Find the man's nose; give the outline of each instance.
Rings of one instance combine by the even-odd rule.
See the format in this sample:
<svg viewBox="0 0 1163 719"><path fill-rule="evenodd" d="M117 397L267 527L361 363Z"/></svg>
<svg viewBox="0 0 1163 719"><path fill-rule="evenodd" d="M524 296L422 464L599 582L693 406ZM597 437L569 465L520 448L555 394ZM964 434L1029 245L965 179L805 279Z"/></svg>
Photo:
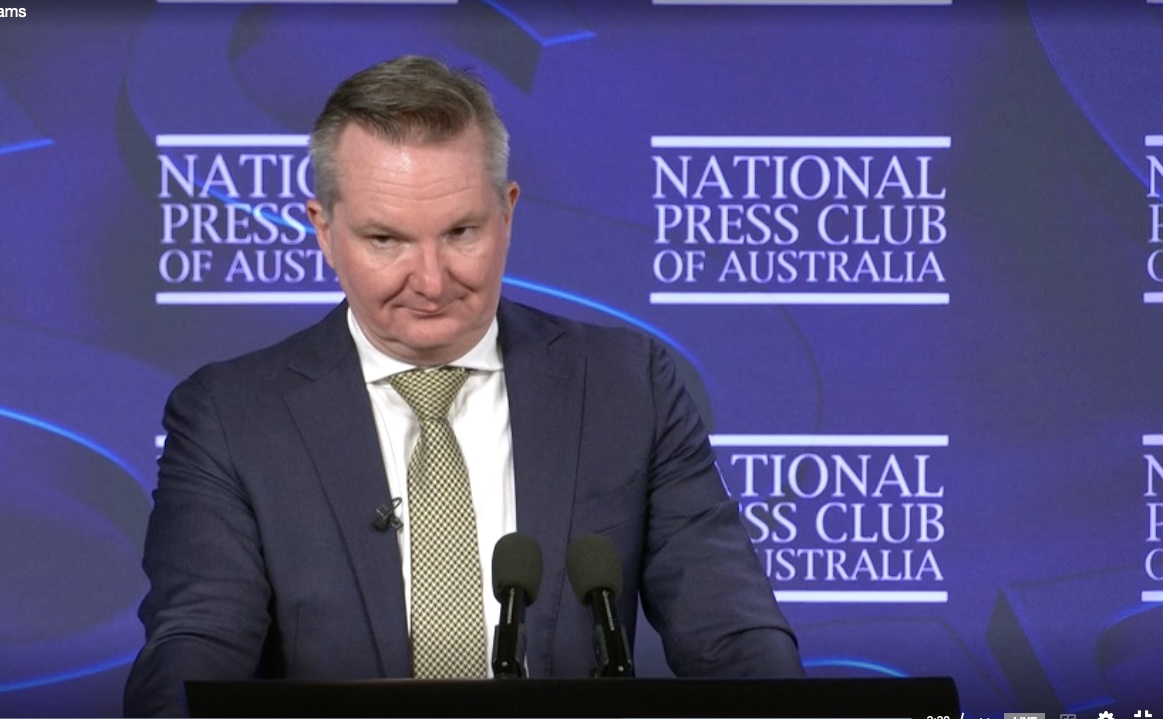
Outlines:
<svg viewBox="0 0 1163 719"><path fill-rule="evenodd" d="M439 242L420 242L417 246L417 251L410 278L410 283L414 291L426 297L438 297L442 291L445 278L445 265L442 248Z"/></svg>

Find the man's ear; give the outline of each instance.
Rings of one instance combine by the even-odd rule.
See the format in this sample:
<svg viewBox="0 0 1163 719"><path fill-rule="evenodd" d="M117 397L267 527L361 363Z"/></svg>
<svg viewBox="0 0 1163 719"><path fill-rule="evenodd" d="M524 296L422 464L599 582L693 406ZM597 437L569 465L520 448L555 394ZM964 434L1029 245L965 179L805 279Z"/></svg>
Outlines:
<svg viewBox="0 0 1163 719"><path fill-rule="evenodd" d="M520 192L519 185L513 181L509 181L506 188L505 198L506 202L505 215L505 225L511 226L514 211Z"/></svg>
<svg viewBox="0 0 1163 719"><path fill-rule="evenodd" d="M307 201L306 206L308 217L315 231L317 244L323 253L328 264L334 269L334 264L332 258L332 250L329 219L328 214L319 201L313 198Z"/></svg>

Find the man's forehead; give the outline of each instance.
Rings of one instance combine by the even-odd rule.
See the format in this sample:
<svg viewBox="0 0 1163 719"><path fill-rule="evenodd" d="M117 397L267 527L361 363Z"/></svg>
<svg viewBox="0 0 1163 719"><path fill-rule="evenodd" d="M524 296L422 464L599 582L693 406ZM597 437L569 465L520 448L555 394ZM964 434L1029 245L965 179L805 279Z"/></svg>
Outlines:
<svg viewBox="0 0 1163 719"><path fill-rule="evenodd" d="M363 144L373 143L389 147L434 147L453 143L470 138L479 140L483 147L484 133L479 124L470 122L454 132L438 131L424 125L418 121L408 123L391 132L367 123L352 120L345 125L338 135L337 142L338 149L358 143Z"/></svg>
<svg viewBox="0 0 1163 719"><path fill-rule="evenodd" d="M333 171L342 192L343 179L352 175L372 174L382 176L385 170L390 174L425 175L425 170L435 167L444 168L444 175L450 172L467 181L479 173L486 178L489 170L489 161L483 138L478 130L468 129L453 137L436 140L396 141L378 136L353 125L340 136L332 161Z"/></svg>
<svg viewBox="0 0 1163 719"><path fill-rule="evenodd" d="M331 164L338 183L342 185L344 176L369 172L379 174L384 170L412 173L425 170L432 163L443 167L454 166L456 174L470 177L478 172L488 175L489 159L483 136L478 128L469 128L452 137L435 139L420 138L397 141L368 131L355 125L346 128L339 138Z"/></svg>

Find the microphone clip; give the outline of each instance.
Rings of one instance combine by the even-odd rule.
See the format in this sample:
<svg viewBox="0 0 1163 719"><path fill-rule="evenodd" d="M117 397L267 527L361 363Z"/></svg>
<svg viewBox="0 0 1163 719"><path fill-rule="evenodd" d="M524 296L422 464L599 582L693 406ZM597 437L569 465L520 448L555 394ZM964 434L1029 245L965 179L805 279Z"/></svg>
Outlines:
<svg viewBox="0 0 1163 719"><path fill-rule="evenodd" d="M381 505L376 508L376 517L373 521L373 528L379 532L385 532L390 528L394 529L398 531L403 528L403 522L395 512L402 502L402 498L394 498L391 503L391 506L385 505Z"/></svg>

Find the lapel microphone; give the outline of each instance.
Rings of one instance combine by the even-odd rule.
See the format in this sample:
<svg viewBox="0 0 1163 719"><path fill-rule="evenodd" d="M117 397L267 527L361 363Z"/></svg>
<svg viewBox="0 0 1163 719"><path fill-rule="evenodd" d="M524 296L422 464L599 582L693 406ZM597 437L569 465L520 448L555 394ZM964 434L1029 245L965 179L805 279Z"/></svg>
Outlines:
<svg viewBox="0 0 1163 719"><path fill-rule="evenodd" d="M390 507L387 505L381 505L376 508L376 516L372 523L374 529L378 532L385 532L390 528L394 529L398 531L403 527L403 522L396 513L396 510L402 502L402 498L394 498L391 503Z"/></svg>

